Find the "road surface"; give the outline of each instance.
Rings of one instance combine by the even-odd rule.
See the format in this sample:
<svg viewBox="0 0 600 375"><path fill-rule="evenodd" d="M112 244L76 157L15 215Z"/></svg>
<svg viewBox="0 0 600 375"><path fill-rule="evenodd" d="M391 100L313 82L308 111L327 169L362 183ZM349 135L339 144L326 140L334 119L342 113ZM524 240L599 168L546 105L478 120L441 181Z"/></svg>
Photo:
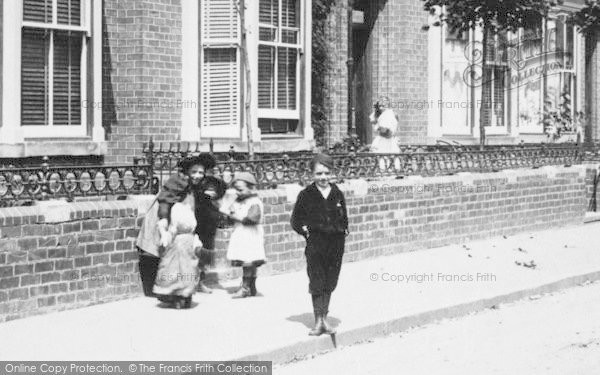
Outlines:
<svg viewBox="0 0 600 375"><path fill-rule="evenodd" d="M447 320L384 338L375 339L365 343L339 349L297 362L275 367L274 375L312 374L379 375L385 374L430 375L444 374L455 375L490 375L494 374L527 375L537 374L566 375L600 375L600 283L596 282L554 293L515 302L456 319Z"/></svg>

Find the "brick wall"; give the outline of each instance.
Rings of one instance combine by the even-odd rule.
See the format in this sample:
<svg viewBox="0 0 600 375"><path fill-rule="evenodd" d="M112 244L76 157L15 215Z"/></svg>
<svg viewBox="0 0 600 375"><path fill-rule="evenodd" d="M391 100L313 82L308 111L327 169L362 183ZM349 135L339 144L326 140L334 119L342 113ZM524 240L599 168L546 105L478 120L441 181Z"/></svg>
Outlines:
<svg viewBox="0 0 600 375"><path fill-rule="evenodd" d="M397 114L400 120L398 132L401 142L408 144L425 144L427 135L427 110L399 104L398 103L426 102L428 98L427 59L427 33L420 30L427 22L427 13L423 11L421 0L377 0L375 1L356 1L356 6L364 11L366 28L362 33L368 33L368 40L364 51L356 52L365 59L362 67L361 90L367 92L356 92L356 125L360 134L364 132L361 128L368 127L367 131L371 132L367 117L370 113L360 113L360 111L370 112L375 101L387 101ZM338 0L337 5L333 7L329 25L330 45L333 67L327 77L331 112L329 116L331 121L330 142L336 142L347 134L348 88L348 76L346 62L348 47L347 2Z"/></svg>
<svg viewBox="0 0 600 375"><path fill-rule="evenodd" d="M440 246L469 240L582 223L588 204L589 181L585 176L591 174L586 167L568 168L551 168L539 170L508 171L491 174L467 174L459 176L383 181L375 182L355 181L345 186L351 231L346 247L345 261L355 261L371 257ZM267 198L265 241L270 262L265 267L269 273L287 272L302 269L305 263L303 257L304 242L289 229L289 214L293 205L280 195ZM226 243L226 233L221 232L222 238L221 246Z"/></svg>
<svg viewBox="0 0 600 375"><path fill-rule="evenodd" d="M179 139L181 123L181 106L177 104L181 99L181 52L181 0L105 0L103 10L103 81L104 125L109 134L109 154L106 159L107 163L115 162L122 163L131 162L134 156L140 156L142 144L152 136L155 141L170 141Z"/></svg>
<svg viewBox="0 0 600 375"><path fill-rule="evenodd" d="M547 167L536 170L521 170L492 173L370 182L356 180L341 185L346 195L350 219L350 234L346 247L345 262L501 235L582 223L591 193L592 165L566 168ZM54 207L29 207L0 209L0 321L141 295L134 242L142 218L152 197L112 202L83 202ZM299 187L288 186L259 193L265 205L265 240L268 262L260 271L262 275L302 270L304 266L304 240L292 231L289 225L290 215ZM216 243L218 256L213 272L224 277L239 277L239 270L230 270L224 256L230 229L219 231Z"/></svg>
<svg viewBox="0 0 600 375"><path fill-rule="evenodd" d="M137 253L133 251L133 244L141 219L137 221L137 210L130 202L121 201L117 202L92 202L68 204L61 206L43 208L38 207L0 208L0 321L51 311L61 310L129 297L139 292L137 272Z"/></svg>
<svg viewBox="0 0 600 375"><path fill-rule="evenodd" d="M389 98L391 108L397 113L399 119L398 134L402 143L407 144L425 144L427 133L427 110L397 105L399 103L426 102L428 98L427 45L427 33L420 30L427 22L427 13L423 11L421 0L378 0L369 2L370 6L368 10L373 23L371 35L367 50L371 57L372 68L370 72L370 76L372 91L372 103L383 98Z"/></svg>
<svg viewBox="0 0 600 375"><path fill-rule="evenodd" d="M348 24L347 1L341 0L337 0L332 7L326 26L326 38L328 42L328 50L331 51L330 60L330 69L324 78L325 86L323 89L326 94L325 107L329 112L327 115L330 122L330 127L325 131L329 146L345 138L348 132L348 68L346 63L348 56Z"/></svg>

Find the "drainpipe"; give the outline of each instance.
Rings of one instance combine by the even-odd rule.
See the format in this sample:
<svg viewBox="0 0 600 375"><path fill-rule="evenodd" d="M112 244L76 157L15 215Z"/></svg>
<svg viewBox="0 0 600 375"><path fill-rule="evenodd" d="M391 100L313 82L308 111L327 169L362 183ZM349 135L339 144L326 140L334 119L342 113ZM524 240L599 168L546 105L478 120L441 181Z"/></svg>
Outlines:
<svg viewBox="0 0 600 375"><path fill-rule="evenodd" d="M354 106L353 83L354 66L353 45L353 19L354 0L348 0L347 10L348 24L347 22L348 32L348 48L347 58L348 78L348 134L352 136L356 135L355 122L355 110Z"/></svg>

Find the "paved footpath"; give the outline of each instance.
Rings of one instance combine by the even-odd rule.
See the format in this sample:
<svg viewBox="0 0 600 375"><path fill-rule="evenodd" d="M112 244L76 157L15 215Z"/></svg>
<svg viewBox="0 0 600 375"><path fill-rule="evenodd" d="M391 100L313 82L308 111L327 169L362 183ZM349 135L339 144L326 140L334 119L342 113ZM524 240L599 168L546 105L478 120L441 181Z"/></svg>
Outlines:
<svg viewBox="0 0 600 375"><path fill-rule="evenodd" d="M299 357L334 348L331 336L310 337L306 334L313 321L306 273L298 273L259 278L256 285L263 296L231 301L228 291L236 284L228 284L211 295L194 295L194 308L187 310L162 309L156 300L144 297L0 323L0 360L207 360L252 359L271 360L279 364ZM339 328L335 340L339 347L446 318L454 317L525 297L569 287L600 278L600 223L589 223L581 226L535 232L407 253L343 265L339 285L333 296L330 310L331 320Z"/></svg>
<svg viewBox="0 0 600 375"><path fill-rule="evenodd" d="M356 375L406 374L411 375L594 375L600 374L600 320L591 317L600 317L600 281L579 287L573 287L545 295L538 299L525 299L500 305L495 309L489 309L454 319L447 319L382 338L371 339L361 344L343 347L309 359L276 366L273 372L277 375L333 374Z"/></svg>

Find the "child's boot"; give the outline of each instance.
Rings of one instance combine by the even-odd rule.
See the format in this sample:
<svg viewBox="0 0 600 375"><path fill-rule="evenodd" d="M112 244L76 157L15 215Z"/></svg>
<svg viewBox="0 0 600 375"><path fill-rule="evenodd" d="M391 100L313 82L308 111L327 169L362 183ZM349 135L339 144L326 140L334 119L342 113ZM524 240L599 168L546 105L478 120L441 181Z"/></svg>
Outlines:
<svg viewBox="0 0 600 375"><path fill-rule="evenodd" d="M242 298L243 298L247 297L251 295L250 290L250 278L246 276L243 277L242 285L238 291L231 297L235 299Z"/></svg>

